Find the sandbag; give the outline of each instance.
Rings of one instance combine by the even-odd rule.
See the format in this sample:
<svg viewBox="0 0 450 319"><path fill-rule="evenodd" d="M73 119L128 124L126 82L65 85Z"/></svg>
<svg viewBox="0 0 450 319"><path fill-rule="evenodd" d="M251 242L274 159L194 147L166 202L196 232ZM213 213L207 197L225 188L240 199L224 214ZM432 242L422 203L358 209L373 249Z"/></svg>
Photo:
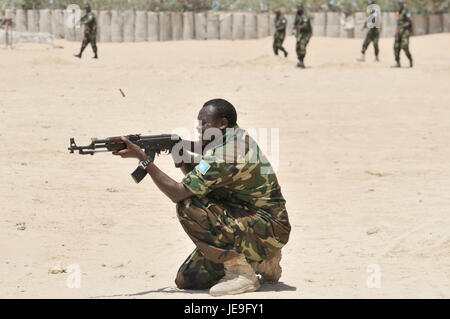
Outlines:
<svg viewBox="0 0 450 319"><path fill-rule="evenodd" d="M10 9L6 9L4 15L5 18L8 19L12 19L13 23L16 23L16 14L15 10Z"/></svg>
<svg viewBox="0 0 450 319"><path fill-rule="evenodd" d="M64 10L63 13L63 17L64 39L68 41L74 41L76 40L75 33L75 23L76 23L74 14L68 10Z"/></svg>
<svg viewBox="0 0 450 319"><path fill-rule="evenodd" d="M343 13L341 13L340 18L340 37L343 38L354 38L355 24L355 18L354 14L347 15L347 16Z"/></svg>
<svg viewBox="0 0 450 319"><path fill-rule="evenodd" d="M232 39L232 13L230 12L221 12L219 15L219 31L220 33L219 38L221 39L228 40Z"/></svg>
<svg viewBox="0 0 450 319"><path fill-rule="evenodd" d="M412 18L412 25L413 35L417 36L420 35L424 35L428 34L428 16L422 15L413 15Z"/></svg>
<svg viewBox="0 0 450 319"><path fill-rule="evenodd" d="M39 10L27 10L27 21L28 19L27 31L30 32L38 33L39 31Z"/></svg>
<svg viewBox="0 0 450 319"><path fill-rule="evenodd" d="M317 36L322 37L326 36L327 18L327 14L324 12L317 12L319 13L314 13L314 17L312 22L313 36Z"/></svg>
<svg viewBox="0 0 450 319"><path fill-rule="evenodd" d="M179 12L172 12L171 14L172 34L172 40L183 40L183 14Z"/></svg>
<svg viewBox="0 0 450 319"><path fill-rule="evenodd" d="M207 39L210 40L215 40L219 39L220 35L219 28L219 17L218 13L212 12L208 12L207 15L207 28L206 26L207 34Z"/></svg>
<svg viewBox="0 0 450 319"><path fill-rule="evenodd" d="M244 39L245 37L245 18L244 14L239 12L235 12L234 14L233 12L232 27L232 38L237 40L240 39Z"/></svg>
<svg viewBox="0 0 450 319"><path fill-rule="evenodd" d="M429 34L439 33L443 32L443 22L442 15L438 14L434 14L429 16L429 20L428 29Z"/></svg>
<svg viewBox="0 0 450 319"><path fill-rule="evenodd" d="M274 36L275 30L275 14L269 14L269 28L270 36Z"/></svg>
<svg viewBox="0 0 450 319"><path fill-rule="evenodd" d="M365 38L367 33L368 29L363 29L364 24L367 18L367 17L366 13L362 12L356 12L354 15L355 19L354 36L356 38Z"/></svg>
<svg viewBox="0 0 450 319"><path fill-rule="evenodd" d="M171 14L169 13L162 12L159 14L160 30L160 41L168 41L172 40L172 33Z"/></svg>
<svg viewBox="0 0 450 319"><path fill-rule="evenodd" d="M52 34L52 26L51 11L48 9L43 9L39 11L39 32L44 33L48 33Z"/></svg>
<svg viewBox="0 0 450 319"><path fill-rule="evenodd" d="M119 11L114 9L111 13L111 41L114 42L123 42L124 40L123 28L124 20L123 14Z"/></svg>
<svg viewBox="0 0 450 319"><path fill-rule="evenodd" d="M75 41L77 41L81 42L83 40L84 36L84 31L85 27L82 23L81 25L75 26ZM86 14L85 10L82 10L81 15L81 17L85 16Z"/></svg>
<svg viewBox="0 0 450 319"><path fill-rule="evenodd" d="M326 21L326 36L329 37L340 37L340 24L341 26L340 19L340 13L336 12L327 12Z"/></svg>
<svg viewBox="0 0 450 319"><path fill-rule="evenodd" d="M270 35L270 31L269 14L265 13L262 13L257 15L257 36L258 38L262 38L266 37Z"/></svg>
<svg viewBox="0 0 450 319"><path fill-rule="evenodd" d="M147 15L147 21L148 25L147 30L147 41L159 41L160 31L159 14L155 12L148 12Z"/></svg>
<svg viewBox="0 0 450 319"><path fill-rule="evenodd" d="M285 17L287 21L286 30L286 36L290 36L293 35L294 25L295 19L295 15L293 14L286 14Z"/></svg>
<svg viewBox="0 0 450 319"><path fill-rule="evenodd" d="M136 11L135 14L135 42L143 42L147 41L147 24L148 26L147 19L147 11Z"/></svg>
<svg viewBox="0 0 450 319"><path fill-rule="evenodd" d="M110 42L112 41L111 18L111 12L106 10L101 10L103 11L100 11L97 19L99 28L98 32L99 36L98 38L99 42Z"/></svg>
<svg viewBox="0 0 450 319"><path fill-rule="evenodd" d="M135 14L134 10L125 10L123 14L123 41L126 42L134 42L135 40Z"/></svg>
<svg viewBox="0 0 450 319"><path fill-rule="evenodd" d="M195 39L198 40L206 40L207 38L207 31L206 29L207 25L206 14L205 12L195 13Z"/></svg>
<svg viewBox="0 0 450 319"><path fill-rule="evenodd" d="M395 36L396 28L396 13L392 12L383 12L382 15L382 37L393 37Z"/></svg>
<svg viewBox="0 0 450 319"><path fill-rule="evenodd" d="M54 9L56 10L52 10L51 15L52 33L55 38L60 38L58 39L64 38L64 15L63 10L59 9Z"/></svg>
<svg viewBox="0 0 450 319"><path fill-rule="evenodd" d="M444 32L450 32L450 13L447 13L443 14L443 26Z"/></svg>
<svg viewBox="0 0 450 319"><path fill-rule="evenodd" d="M27 27L27 14L26 10L18 9L15 12L15 30L19 32L26 32L28 28Z"/></svg>
<svg viewBox="0 0 450 319"><path fill-rule="evenodd" d="M256 14L252 13L245 13L244 16L244 21L245 25L244 30L244 35L245 39L256 39L257 37L257 18Z"/></svg>
<svg viewBox="0 0 450 319"><path fill-rule="evenodd" d="M193 40L195 37L194 13L192 12L184 12L183 15L183 39L186 40Z"/></svg>

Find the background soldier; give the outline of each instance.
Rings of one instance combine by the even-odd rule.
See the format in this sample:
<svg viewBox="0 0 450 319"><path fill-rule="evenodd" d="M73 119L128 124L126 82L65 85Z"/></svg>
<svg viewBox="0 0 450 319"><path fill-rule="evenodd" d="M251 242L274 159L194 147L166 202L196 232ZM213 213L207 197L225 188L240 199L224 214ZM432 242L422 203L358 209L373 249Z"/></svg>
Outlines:
<svg viewBox="0 0 450 319"><path fill-rule="evenodd" d="M81 59L82 53L88 44L90 43L92 47L94 54L95 54L93 58L98 59L97 50L96 40L97 30L97 24L95 15L91 12L91 8L88 3L85 8L86 12L85 16L81 18L80 22L84 24L85 26L84 34L84 38L82 44L79 54L75 55L77 57Z"/></svg>
<svg viewBox="0 0 450 319"><path fill-rule="evenodd" d="M288 52L286 51L282 45L284 41L286 34L286 29L287 21L285 17L281 14L281 10L276 8L275 12L276 16L275 21L275 30L273 48L275 55L278 55L278 50L280 50L285 53L284 54L286 58L288 56Z"/></svg>
<svg viewBox="0 0 450 319"><path fill-rule="evenodd" d="M411 34L412 28L411 14L407 10L403 0L398 1L399 10L397 13L397 28L395 38L394 47L394 51L396 63L393 67L401 67L400 62L400 53L402 49L403 49L410 63L410 67L413 67L413 60L411 54L409 50L409 38Z"/></svg>
<svg viewBox="0 0 450 319"><path fill-rule="evenodd" d="M360 61L365 61L365 53L370 43L373 42L374 49L375 53L375 60L379 62L379 48L378 44L381 31L381 28L379 28L375 26L374 26L370 28L369 28L362 46L362 55L360 59L357 60ZM376 18L381 19L380 15L379 17L379 12L375 11L374 10L373 15ZM369 5L373 5L376 4L376 1L371 1L370 0ZM367 28L367 19L364 24L363 29Z"/></svg>
<svg viewBox="0 0 450 319"><path fill-rule="evenodd" d="M296 50L299 62L298 62L297 66L301 68L305 68L304 62L304 58L306 54L306 48L312 35L312 28L311 24L310 19L304 12L303 6L301 3L297 8L297 12L296 17L294 23L294 28L296 35Z"/></svg>

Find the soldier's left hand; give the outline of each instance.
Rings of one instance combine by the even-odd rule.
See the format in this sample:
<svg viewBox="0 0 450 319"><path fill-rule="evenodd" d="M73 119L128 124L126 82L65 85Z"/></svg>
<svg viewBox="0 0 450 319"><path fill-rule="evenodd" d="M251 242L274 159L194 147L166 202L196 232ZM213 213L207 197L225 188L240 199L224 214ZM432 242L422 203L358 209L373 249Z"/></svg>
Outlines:
<svg viewBox="0 0 450 319"><path fill-rule="evenodd" d="M120 156L123 158L136 158L140 160L144 160L148 157L147 156L143 150L137 145L131 142L125 137L122 136L121 138L125 143L127 147L128 148L118 151L114 152L111 154Z"/></svg>

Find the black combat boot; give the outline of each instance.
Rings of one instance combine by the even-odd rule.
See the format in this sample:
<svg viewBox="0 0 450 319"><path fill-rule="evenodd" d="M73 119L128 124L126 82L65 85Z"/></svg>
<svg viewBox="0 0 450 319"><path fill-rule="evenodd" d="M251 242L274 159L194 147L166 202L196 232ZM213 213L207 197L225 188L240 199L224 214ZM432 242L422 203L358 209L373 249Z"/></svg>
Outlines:
<svg viewBox="0 0 450 319"><path fill-rule="evenodd" d="M82 55L80 52L79 54L75 54L74 56L80 58L82 57Z"/></svg>
<svg viewBox="0 0 450 319"><path fill-rule="evenodd" d="M411 55L408 51L407 57L409 60L411 69L413 66L413 60Z"/></svg>
<svg viewBox="0 0 450 319"><path fill-rule="evenodd" d="M299 58L299 63L298 61L297 67L304 69L305 67L303 59L304 61L304 57L302 56L300 57Z"/></svg>
<svg viewBox="0 0 450 319"><path fill-rule="evenodd" d="M391 67L393 68L401 68L400 61L398 60L396 60L396 64Z"/></svg>

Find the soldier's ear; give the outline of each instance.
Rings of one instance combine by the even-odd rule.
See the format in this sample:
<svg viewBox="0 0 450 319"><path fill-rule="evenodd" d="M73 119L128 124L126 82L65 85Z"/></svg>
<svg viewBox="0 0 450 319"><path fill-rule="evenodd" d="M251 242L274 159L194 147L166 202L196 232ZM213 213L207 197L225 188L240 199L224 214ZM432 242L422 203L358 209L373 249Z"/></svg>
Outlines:
<svg viewBox="0 0 450 319"><path fill-rule="evenodd" d="M227 128L228 128L228 120L226 118L222 118L219 123L219 129L223 130Z"/></svg>

